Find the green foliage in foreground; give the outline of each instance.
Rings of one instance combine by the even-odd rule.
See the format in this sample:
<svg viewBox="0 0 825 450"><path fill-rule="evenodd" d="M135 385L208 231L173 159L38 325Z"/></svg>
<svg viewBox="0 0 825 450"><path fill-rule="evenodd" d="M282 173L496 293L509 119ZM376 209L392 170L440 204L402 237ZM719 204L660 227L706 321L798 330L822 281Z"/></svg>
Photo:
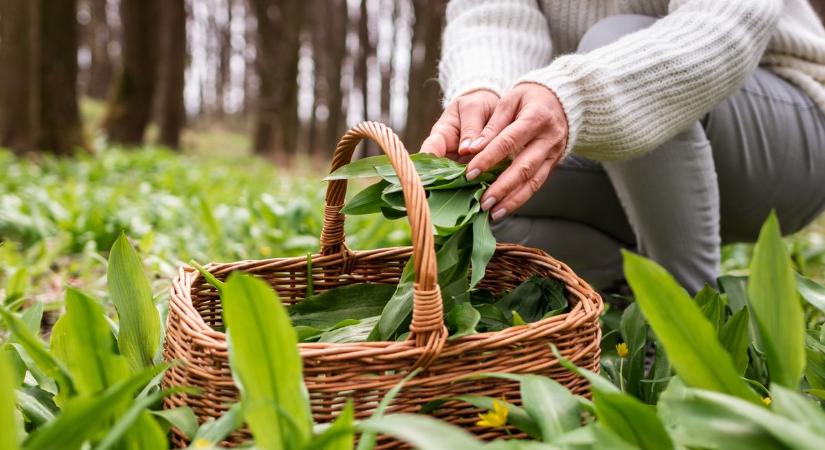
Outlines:
<svg viewBox="0 0 825 450"><path fill-rule="evenodd" d="M224 416L199 426L190 409L159 410L160 400L171 392L157 386L164 369L157 360L164 306L142 289L110 294L124 281L107 280L106 265L113 265L107 277L133 277L126 285L147 285L144 269L155 275L150 292L158 292L180 259L223 260L304 253L317 248L322 186L315 178L288 177L251 159L209 162L159 151L131 153L111 150L95 158L25 162L0 152L0 165L8 169L0 184L0 279L2 303L0 327L0 450L23 448L165 448L165 431L174 424L203 449L217 444L252 415L266 417L271 407L286 427L307 427L308 406L305 395L292 395L290 408L269 401L286 385L304 392L299 379L282 380L275 365L264 386L244 390L241 404L232 406ZM551 379L519 376L524 404L515 406L501 399L466 397L461 399L489 410L484 423L506 423L534 437L536 441L482 443L463 431L426 417L378 413L368 421L356 422L345 412L332 427L312 423L296 444L280 442L269 427L252 426L260 449L303 444L312 448L347 449L356 433L362 433L359 450L370 450L375 433L388 433L424 449L630 449L643 448L795 449L820 448L825 436L822 401L825 396L825 289L813 280L825 276L825 245L817 232L780 241L776 222L767 223L755 252L743 245L726 248L725 268L736 273L720 279L721 292L708 288L692 299L660 267L634 255L627 255L626 270L636 298L627 309L609 308L603 318L603 364L601 377L570 366L592 380L593 401L574 396ZM354 217L349 222L353 248L394 245L405 238L391 222ZM255 378L266 358L243 361L243 342L229 332L235 378ZM259 335L292 362L278 361L294 369L300 362L290 337ZM107 263L99 254L113 246L123 228L133 237L143 262L122 239ZM248 293L246 277L234 275L232 300ZM121 296L138 303L131 313L108 302ZM393 393L382 401L381 412L392 402ZM67 284L83 287L62 293ZM63 305L66 312L50 327Z"/></svg>

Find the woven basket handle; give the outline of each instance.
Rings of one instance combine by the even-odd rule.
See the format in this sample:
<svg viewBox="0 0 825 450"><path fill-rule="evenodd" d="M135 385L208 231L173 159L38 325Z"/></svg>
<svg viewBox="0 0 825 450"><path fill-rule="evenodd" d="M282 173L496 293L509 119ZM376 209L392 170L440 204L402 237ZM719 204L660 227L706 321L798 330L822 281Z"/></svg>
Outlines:
<svg viewBox="0 0 825 450"><path fill-rule="evenodd" d="M416 346L425 348L417 366L427 366L437 356L444 344L447 334L444 324L442 302L437 279L437 269L430 213L424 189L409 154L396 134L385 125L374 122L362 122L347 132L338 143L333 157L331 173L350 162L354 149L365 137L374 140L388 157L400 181L411 227L415 281L413 299L413 316L410 328L410 338L415 340ZM344 253L344 260L350 260L351 254L344 242L344 215L340 212L344 204L348 180L334 180L329 183L325 199L324 222L321 237L321 254Z"/></svg>

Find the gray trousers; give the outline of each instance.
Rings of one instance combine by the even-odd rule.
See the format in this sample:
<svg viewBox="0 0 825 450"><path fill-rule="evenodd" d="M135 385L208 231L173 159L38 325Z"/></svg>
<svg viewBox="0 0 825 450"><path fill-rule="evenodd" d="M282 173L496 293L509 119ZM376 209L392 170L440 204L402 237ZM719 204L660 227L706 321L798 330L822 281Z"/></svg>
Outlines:
<svg viewBox="0 0 825 450"><path fill-rule="evenodd" d="M804 227L825 209L825 116L805 93L761 67L748 77L743 86L700 120L652 152L630 161L600 163L572 155L553 171L544 187L514 215L493 225L497 239L543 249L571 266L577 273L597 287L606 287L623 278L620 248L630 248L660 263L691 292L697 292L706 283L714 285L720 266L721 243L754 241L764 220L772 209L776 210L784 233L791 233ZM611 43L624 35L651 25L656 19L643 16L615 16L600 21L587 32L578 46L581 53Z"/></svg>

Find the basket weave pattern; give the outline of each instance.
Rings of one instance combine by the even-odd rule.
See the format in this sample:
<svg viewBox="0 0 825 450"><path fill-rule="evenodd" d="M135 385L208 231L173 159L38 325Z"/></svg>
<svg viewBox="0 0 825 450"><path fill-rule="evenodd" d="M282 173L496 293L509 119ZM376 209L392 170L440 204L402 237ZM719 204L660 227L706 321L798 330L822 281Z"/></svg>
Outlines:
<svg viewBox="0 0 825 450"><path fill-rule="evenodd" d="M566 357L582 367L598 371L600 331L598 321L603 305L600 296L568 267L541 251L512 244L498 244L479 287L497 293L510 290L532 275L562 280L571 307L567 313L525 325L448 340L438 285L432 229L425 193L408 153L393 132L381 124L365 122L350 130L337 146L331 170L347 164L361 138L373 138L390 158L402 185L412 233L412 246L352 252L344 242L343 215L339 214L345 199L346 180L333 180L328 186L320 253L311 257L311 274L305 257L286 258L207 265L207 269L221 280L234 271L245 271L270 283L285 304L299 303L305 296L308 276L316 293L345 285L363 282L397 284L406 261L413 256L415 284L409 339L396 342L366 342L346 344L299 343L314 418L318 422L332 422L349 398L353 398L356 418L368 418L386 393L416 367L424 371L407 383L387 412L420 412L422 406L434 400L471 394L501 397L520 405L519 383L495 378L467 379L473 375L492 372L540 374L551 377L575 393L586 394L587 383L560 366L551 349L551 343ZM181 360L167 372L164 384L193 386L202 390L198 397L179 393L164 400L166 407L190 405L201 421L222 415L239 397L230 372L219 295L192 267L182 267L172 285L164 354L166 361ZM447 401L433 415L466 428L485 439L509 436L505 430L475 427L479 410L463 402ZM231 435L227 444L237 444L249 438L245 430ZM378 448L398 448L400 443L381 436ZM188 442L185 436L175 429L175 443L181 447Z"/></svg>

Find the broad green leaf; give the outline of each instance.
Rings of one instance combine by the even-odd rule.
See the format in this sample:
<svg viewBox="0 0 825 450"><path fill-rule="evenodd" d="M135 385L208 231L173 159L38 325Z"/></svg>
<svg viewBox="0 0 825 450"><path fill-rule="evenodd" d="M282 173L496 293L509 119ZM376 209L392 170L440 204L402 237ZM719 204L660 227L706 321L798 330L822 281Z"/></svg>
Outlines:
<svg viewBox="0 0 825 450"><path fill-rule="evenodd" d="M489 221L489 210L477 215L473 220L473 247L471 259L472 272L471 273L470 289L474 288L477 284L484 276L487 265L495 252L496 244L496 240L492 233Z"/></svg>
<svg viewBox="0 0 825 450"><path fill-rule="evenodd" d="M675 426L671 430L671 435L678 444L686 447L728 450L769 450L790 448L801 450L811 450L820 449L825 435L819 435L803 425L777 414L771 412L761 404L757 405L728 395L699 389L685 389L677 394L666 390L659 404L660 414L665 414L673 419Z"/></svg>
<svg viewBox="0 0 825 450"><path fill-rule="evenodd" d="M54 358L37 336L30 331L22 320L15 315L4 308L0 306L0 315L5 321L9 329L26 353L38 367L56 382L59 389L61 400L67 398L74 394L75 390L72 380L64 366Z"/></svg>
<svg viewBox="0 0 825 450"><path fill-rule="evenodd" d="M27 328L31 331L32 334L37 335L40 333L42 320L44 309L43 303L39 301L36 301L22 312L20 316L21 320L25 323Z"/></svg>
<svg viewBox="0 0 825 450"><path fill-rule="evenodd" d="M181 431L191 439L194 437L198 430L198 421L197 417L191 408L187 406L181 406L175 408L149 411L154 417L158 418Z"/></svg>
<svg viewBox="0 0 825 450"><path fill-rule="evenodd" d="M799 274L797 274L797 288L801 296L810 304L822 312L825 312L825 287L818 283L810 279Z"/></svg>
<svg viewBox="0 0 825 450"><path fill-rule="evenodd" d="M60 411L54 403L51 394L34 386L16 390L16 396L17 404L25 417L30 422L36 427L42 426L54 419L55 415Z"/></svg>
<svg viewBox="0 0 825 450"><path fill-rule="evenodd" d="M286 311L273 290L264 282L250 275L234 272L224 286L224 294L222 299L224 320L228 330L231 366L240 391L245 418L260 448L272 450L301 450L310 438L312 424L309 401L303 384L301 359L297 346L297 338Z"/></svg>
<svg viewBox="0 0 825 450"><path fill-rule="evenodd" d="M327 329L345 320L359 320L375 316L379 316L396 290L396 285L365 283L341 286L287 307L291 321L295 325L307 326L322 329Z"/></svg>
<svg viewBox="0 0 825 450"><path fill-rule="evenodd" d="M639 392L640 386L640 381L644 378L645 366L645 349L647 342L647 325L637 303L631 303L622 314L620 324L620 331L623 341L628 345L629 355L625 361L623 369L624 375L627 381L626 392L635 393Z"/></svg>
<svg viewBox="0 0 825 450"><path fill-rule="evenodd" d="M9 305L25 297L27 287L29 283L28 276L28 271L26 267L21 267L11 274L6 283L4 304Z"/></svg>
<svg viewBox="0 0 825 450"><path fill-rule="evenodd" d="M392 436L407 443L416 448L431 450L474 450L483 448L483 443L462 429L423 415L405 414L395 414L372 419L357 424L358 429Z"/></svg>
<svg viewBox="0 0 825 450"><path fill-rule="evenodd" d="M754 252L750 267L751 275L748 286L751 309L759 331L761 346L764 349L771 381L793 389L797 387L805 367L805 334L804 317L796 286L796 280L792 267L792 263L782 240L777 217L772 213L762 228Z"/></svg>
<svg viewBox="0 0 825 450"><path fill-rule="evenodd" d="M359 159L341 167L323 179L325 181L370 177L378 177L375 166L384 165L390 165L389 158L385 155L378 155Z"/></svg>
<svg viewBox="0 0 825 450"><path fill-rule="evenodd" d="M809 342L806 348L806 354L807 360L805 376L811 387L818 389L825 390L825 352L820 351L817 347L813 345Z"/></svg>
<svg viewBox="0 0 825 450"><path fill-rule="evenodd" d="M465 189L449 190L440 190L431 192L427 200L430 208L432 225L438 230L445 230L447 233L439 232L439 234L449 234L457 224L459 219L467 215L469 211L471 202L473 202L476 189L470 188Z"/></svg>
<svg viewBox="0 0 825 450"><path fill-rule="evenodd" d="M67 368L71 374L78 393L90 395L109 387L127 375L129 371L127 360L117 353L117 344L105 316L103 309L94 299L75 289L69 288L66 293L66 312L57 322L52 331L51 340L52 352Z"/></svg>
<svg viewBox="0 0 825 450"><path fill-rule="evenodd" d="M726 306L722 296L717 291L706 285L696 296L694 300L700 307L703 314L718 332L723 325L725 320Z"/></svg>
<svg viewBox="0 0 825 450"><path fill-rule="evenodd" d="M119 325L118 344L122 355L126 357L132 370L151 366L160 346L161 327L159 314L155 307L149 281L144 272L140 257L130 245L125 235L121 234L110 251L107 279L110 297L119 317Z"/></svg>
<svg viewBox="0 0 825 450"><path fill-rule="evenodd" d="M375 316L362 319L356 323L334 328L334 329L325 332L318 337L318 342L339 343L344 343L365 342L379 320L379 316Z"/></svg>
<svg viewBox="0 0 825 450"><path fill-rule="evenodd" d="M403 269L396 289L392 297L381 312L379 321L368 337L369 341L385 341L392 340L393 336L400 331L404 324L409 323L412 308L414 275L412 256L405 265Z"/></svg>
<svg viewBox="0 0 825 450"><path fill-rule="evenodd" d="M506 401L506 399L495 399L491 397L469 395L457 397L454 399L468 403L478 408L488 410L492 410L494 400L504 403L508 410L507 420L509 424L526 433L536 439L541 438L541 431L536 421L522 408Z"/></svg>
<svg viewBox="0 0 825 450"><path fill-rule="evenodd" d="M819 405L815 404L813 401L794 391L779 385L774 385L771 389L771 402L770 407L774 412L794 421L807 426L813 431L821 435L825 436L825 414Z"/></svg>
<svg viewBox="0 0 825 450"><path fill-rule="evenodd" d="M732 316L727 321L720 331L719 338L722 345L732 358L735 368L740 375L743 375L748 365L749 360L748 355L748 348L750 344L750 337L749 324L750 320L748 307L744 307Z"/></svg>
<svg viewBox="0 0 825 450"><path fill-rule="evenodd" d="M121 442L124 442L129 450L165 450L169 448L169 443L165 432L158 422L146 411L141 411L136 420L126 432Z"/></svg>
<svg viewBox="0 0 825 450"><path fill-rule="evenodd" d="M749 304L748 293L748 277L744 276L723 276L718 279L718 283L723 292L727 295L728 300L728 304L734 314Z"/></svg>
<svg viewBox="0 0 825 450"><path fill-rule="evenodd" d="M141 387L166 368L166 365L142 370L126 379L118 382L97 395L88 397L84 396L71 399L65 406L55 420L34 431L25 442L24 449L29 450L50 450L59 448L65 450L71 450L80 448L84 442L96 436L104 425L108 424L124 402L132 397Z"/></svg>
<svg viewBox="0 0 825 450"><path fill-rule="evenodd" d="M476 333L476 328L482 315L470 303L459 303L452 308L445 316L445 321L450 331L450 337L451 339L469 335Z"/></svg>
<svg viewBox="0 0 825 450"><path fill-rule="evenodd" d="M510 319L511 311L517 311L526 322L531 323L563 312L567 307L568 301L564 293L564 284L555 279L532 277L518 285L494 304Z"/></svg>
<svg viewBox="0 0 825 450"><path fill-rule="evenodd" d="M761 401L740 378L730 357L718 341L716 331L684 289L662 268L653 262L629 252L623 252L624 258L625 275L636 297L636 301L654 333L663 345L675 370L687 385L729 394L754 402Z"/></svg>
<svg viewBox="0 0 825 450"><path fill-rule="evenodd" d="M13 450L18 448L18 437L16 432L18 425L15 416L16 412L15 399L15 378L10 361L6 352L0 352L0 430L4 430L0 434L0 450Z"/></svg>
<svg viewBox="0 0 825 450"><path fill-rule="evenodd" d="M348 215L357 215L377 213L381 212L381 207L384 203L382 196L383 190L390 184L383 180L373 184L362 190L350 199L342 208L341 213Z"/></svg>
<svg viewBox="0 0 825 450"><path fill-rule="evenodd" d="M192 441L192 445L201 445L205 447L216 445L224 440L228 435L242 426L243 422L243 416L240 403L236 403L218 418L209 420L203 423L197 431Z"/></svg>
<svg viewBox="0 0 825 450"><path fill-rule="evenodd" d="M126 444L131 448L144 448L148 450L155 448L164 448L168 447L163 431L147 409L154 404L159 402L162 398L175 392L175 390L157 391L150 395L135 401L114 424L96 446L94 450L107 450L113 447L123 438L127 439ZM197 427L196 419L193 427ZM161 439L158 441L158 434Z"/></svg>
<svg viewBox="0 0 825 450"><path fill-rule="evenodd" d="M673 448L673 443L659 418L654 407L643 403L637 399L626 394L615 392L605 392L594 388L593 395L593 402L600 424L618 435L627 442L638 447L643 450L661 450Z"/></svg>
<svg viewBox="0 0 825 450"><path fill-rule="evenodd" d="M666 351L662 345L657 343L655 350L655 359L652 370L648 380L644 384L644 399L647 404L656 404L662 391L668 386L672 376L672 368L668 357Z"/></svg>
<svg viewBox="0 0 825 450"><path fill-rule="evenodd" d="M314 437L311 442L307 445L306 450L352 450L354 446L354 412L352 400L348 400L343 409L339 414L333 423L320 434Z"/></svg>
<svg viewBox="0 0 825 450"><path fill-rule="evenodd" d="M553 442L565 433L581 426L581 407L579 402L568 389L552 379L535 375L519 375L503 374L494 376L520 381L520 393L524 409L529 415L532 420L540 429L542 440L546 442Z"/></svg>
<svg viewBox="0 0 825 450"><path fill-rule="evenodd" d="M638 450L638 446L631 445L618 435L597 422L595 422L584 427L568 432L554 443L560 446L564 449L589 450L600 450L604 449L617 450Z"/></svg>

